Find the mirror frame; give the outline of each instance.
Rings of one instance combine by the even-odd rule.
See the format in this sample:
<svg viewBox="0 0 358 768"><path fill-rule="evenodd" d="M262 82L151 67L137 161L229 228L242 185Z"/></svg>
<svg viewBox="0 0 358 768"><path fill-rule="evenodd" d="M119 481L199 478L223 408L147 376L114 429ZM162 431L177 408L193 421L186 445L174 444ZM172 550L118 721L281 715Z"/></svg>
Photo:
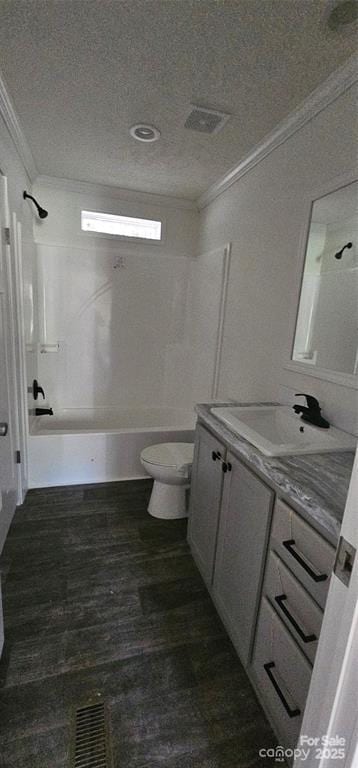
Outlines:
<svg viewBox="0 0 358 768"><path fill-rule="evenodd" d="M358 181L358 172L336 177L307 196L305 203L304 214L304 221L299 239L297 265L295 275L295 303L290 322L290 346L288 351L289 357L283 366L285 370L295 371L303 375L307 375L353 389L358 389L358 374L351 374L317 367L305 362L295 361L292 358L293 354L297 322L300 304L305 265L307 247L311 223L311 217L313 205L316 200L354 182Z"/></svg>

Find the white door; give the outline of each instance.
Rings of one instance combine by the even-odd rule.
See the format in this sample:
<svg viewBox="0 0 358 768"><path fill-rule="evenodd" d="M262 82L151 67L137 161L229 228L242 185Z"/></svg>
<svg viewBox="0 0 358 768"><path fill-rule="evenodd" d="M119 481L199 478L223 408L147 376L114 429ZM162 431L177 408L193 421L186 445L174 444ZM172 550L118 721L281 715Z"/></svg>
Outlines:
<svg viewBox="0 0 358 768"><path fill-rule="evenodd" d="M0 315L0 492L1 496L0 513L0 553L2 548L12 516L16 506L18 488L17 473L14 439L14 414L13 410L16 403L16 393L11 391L11 387L14 383L12 367L11 336L11 322L9 288L9 281L7 253L8 246L6 241L7 231L5 224L6 208L6 180L0 176Z"/></svg>

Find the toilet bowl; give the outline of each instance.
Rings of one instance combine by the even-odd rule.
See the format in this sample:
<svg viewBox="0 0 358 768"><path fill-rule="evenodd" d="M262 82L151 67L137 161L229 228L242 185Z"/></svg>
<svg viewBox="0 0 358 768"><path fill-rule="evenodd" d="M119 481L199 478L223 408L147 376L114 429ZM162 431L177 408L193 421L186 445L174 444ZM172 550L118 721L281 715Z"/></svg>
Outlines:
<svg viewBox="0 0 358 768"><path fill-rule="evenodd" d="M148 508L148 512L155 517L165 519L175 519L187 517L186 496L186 490L189 489L194 447L193 443L163 443L145 448L141 453L141 462L147 473L155 479Z"/></svg>

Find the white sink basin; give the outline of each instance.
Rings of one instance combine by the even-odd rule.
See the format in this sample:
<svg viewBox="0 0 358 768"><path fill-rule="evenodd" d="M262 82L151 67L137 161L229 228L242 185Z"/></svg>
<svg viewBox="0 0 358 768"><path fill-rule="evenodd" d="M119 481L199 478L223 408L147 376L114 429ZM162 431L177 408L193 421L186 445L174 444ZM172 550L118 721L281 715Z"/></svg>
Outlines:
<svg viewBox="0 0 358 768"><path fill-rule="evenodd" d="M288 406L228 406L211 408L212 414L227 425L234 432L247 440L267 456L280 456L294 454L316 453L351 450L355 449L357 440L352 435L332 427L324 429L313 426L304 421Z"/></svg>

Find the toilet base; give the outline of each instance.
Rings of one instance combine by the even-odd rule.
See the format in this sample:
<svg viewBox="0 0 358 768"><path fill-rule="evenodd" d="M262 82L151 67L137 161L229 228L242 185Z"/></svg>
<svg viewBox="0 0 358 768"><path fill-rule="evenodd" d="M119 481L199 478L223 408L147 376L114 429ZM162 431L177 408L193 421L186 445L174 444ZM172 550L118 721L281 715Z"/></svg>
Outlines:
<svg viewBox="0 0 358 768"><path fill-rule="evenodd" d="M153 486L152 492L148 508L148 511L151 516L162 519L178 519L187 517L186 498L186 491L189 485L169 485L155 480Z"/></svg>

